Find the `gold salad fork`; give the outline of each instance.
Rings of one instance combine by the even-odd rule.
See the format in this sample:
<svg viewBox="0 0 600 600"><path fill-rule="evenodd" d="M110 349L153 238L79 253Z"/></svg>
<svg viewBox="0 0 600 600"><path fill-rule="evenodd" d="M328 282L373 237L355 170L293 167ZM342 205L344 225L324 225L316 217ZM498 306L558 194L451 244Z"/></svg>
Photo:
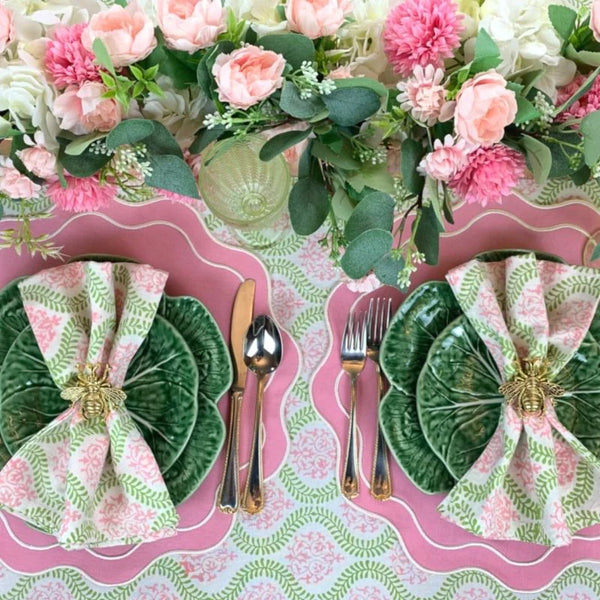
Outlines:
<svg viewBox="0 0 600 600"><path fill-rule="evenodd" d="M367 356L375 363L377 376L377 408L384 393L384 381L379 362L379 352L383 337L389 325L392 312L392 300L388 298L379 298L370 300L367 318ZM392 489L387 448L380 423L377 418L377 430L371 479L371 494L375 499L383 501L391 497Z"/></svg>
<svg viewBox="0 0 600 600"><path fill-rule="evenodd" d="M365 318L356 318L351 312L347 319L341 346L341 357L342 369L351 377L351 396L349 424L345 465L342 483L342 493L348 498L355 498L359 492L357 437L356 415L357 393L357 378L365 366L367 346L367 330Z"/></svg>

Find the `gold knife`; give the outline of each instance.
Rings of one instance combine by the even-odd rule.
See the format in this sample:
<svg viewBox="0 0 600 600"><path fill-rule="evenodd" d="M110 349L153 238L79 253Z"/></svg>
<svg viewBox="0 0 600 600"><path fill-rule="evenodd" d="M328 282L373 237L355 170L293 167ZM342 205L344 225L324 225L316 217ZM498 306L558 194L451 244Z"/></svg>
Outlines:
<svg viewBox="0 0 600 600"><path fill-rule="evenodd" d="M240 285L235 298L232 314L230 337L230 349L233 361L234 373L234 379L230 394L230 414L228 440L224 470L219 493L218 508L225 513L235 513L239 506L239 458L238 454L241 405L246 381L247 367L244 361L244 341L246 333L252 321L255 291L255 280L247 279Z"/></svg>

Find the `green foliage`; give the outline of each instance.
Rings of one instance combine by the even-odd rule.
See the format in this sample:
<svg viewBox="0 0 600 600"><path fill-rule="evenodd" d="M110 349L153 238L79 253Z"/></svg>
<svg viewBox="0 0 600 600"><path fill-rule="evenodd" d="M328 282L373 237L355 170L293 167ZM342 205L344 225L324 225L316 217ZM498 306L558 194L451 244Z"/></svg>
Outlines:
<svg viewBox="0 0 600 600"><path fill-rule="evenodd" d="M307 99L301 99L300 92L295 84L289 81L285 81L281 92L280 103L281 110L293 117L297 119L305 120L309 120L326 111L326 107L322 99L318 96L314 95Z"/></svg>
<svg viewBox="0 0 600 600"><path fill-rule="evenodd" d="M111 155L93 153L88 147L78 155L71 155L66 153L65 149L70 140L62 140L58 158L60 165L73 176L78 177L88 177L94 175L110 161Z"/></svg>
<svg viewBox="0 0 600 600"><path fill-rule="evenodd" d="M315 56L315 48L312 40L303 35L295 33L284 33L282 34L272 34L261 37L258 41L257 44L266 50L270 50L282 55L293 70L299 70L303 62L313 63Z"/></svg>
<svg viewBox="0 0 600 600"><path fill-rule="evenodd" d="M411 138L407 138L402 144L401 149L402 155L401 168L404 187L413 194L418 195L422 192L424 186L425 180L417 171L417 167L425 153L425 149L421 143Z"/></svg>
<svg viewBox="0 0 600 600"><path fill-rule="evenodd" d="M594 71L589 74L587 78L577 91L561 105L556 109L556 115L562 112L571 106L575 102L585 94L591 87L596 78L600 73L600 67L598 66ZM597 53L599 60L599 64L600 65L600 59L600 53Z"/></svg>
<svg viewBox="0 0 600 600"><path fill-rule="evenodd" d="M322 97L323 102L329 111L329 116L334 123L344 127L356 125L362 122L377 112L381 106L381 97L374 91L368 87L356 86L351 87L339 87L329 94Z"/></svg>
<svg viewBox="0 0 600 600"><path fill-rule="evenodd" d="M227 133L227 129L222 125L218 125L210 129L205 128L201 129L194 141L191 145L189 149L192 154L199 154L211 143L219 139Z"/></svg>
<svg viewBox="0 0 600 600"><path fill-rule="evenodd" d="M374 273L382 284L398 287L398 278L405 265L405 260L401 257L395 258L392 253L388 253L380 258L374 265Z"/></svg>
<svg viewBox="0 0 600 600"><path fill-rule="evenodd" d="M146 119L129 119L123 121L112 130L108 135L106 139L106 145L111 149L115 149L121 145L142 142L145 144L149 154L154 155L171 155L182 158L183 154L177 142L172 135L165 127L162 123Z"/></svg>
<svg viewBox="0 0 600 600"><path fill-rule="evenodd" d="M418 250L424 254L426 263L432 265L437 264L439 256L439 234L443 230L437 217L434 209L430 206L424 206L419 208L416 219L413 223L413 227L415 231L414 240Z"/></svg>
<svg viewBox="0 0 600 600"><path fill-rule="evenodd" d="M157 66L158 72L169 77L173 82L174 87L178 89L183 89L187 88L193 84L197 83L196 71L196 67L187 52L181 52L167 48L163 43L159 43L150 55L145 60L140 63L146 68ZM195 61L197 64L198 60L196 57Z"/></svg>
<svg viewBox="0 0 600 600"><path fill-rule="evenodd" d="M261 160L266 161L271 160L286 150L305 140L311 133L312 129L308 128L304 130L293 130L282 133L275 136L266 142L262 147L259 155Z"/></svg>
<svg viewBox="0 0 600 600"><path fill-rule="evenodd" d="M600 244L597 244L594 249L591 256L591 261L595 261L600 259Z"/></svg>
<svg viewBox="0 0 600 600"><path fill-rule="evenodd" d="M515 94L517 105L517 112L515 118L514 123L518 125L535 119L540 116L540 112L529 100L519 93Z"/></svg>
<svg viewBox="0 0 600 600"><path fill-rule="evenodd" d="M299 178L291 190L289 198L289 207L291 224L295 232L301 235L309 235L315 232L323 223L327 217L330 209L329 195L317 160L311 157L309 148L304 153L301 159L299 169Z"/></svg>
<svg viewBox="0 0 600 600"><path fill-rule="evenodd" d="M544 183L547 179L552 166L552 154L549 147L544 143L537 139L528 135L524 135L520 143L521 147L525 150L528 165L534 176L535 181L540 184Z"/></svg>
<svg viewBox="0 0 600 600"><path fill-rule="evenodd" d="M199 198L196 181L190 168L181 157L171 155L158 155L150 157L150 162L152 169L152 173L145 178L146 184L156 188L168 190L192 198Z"/></svg>
<svg viewBox="0 0 600 600"><path fill-rule="evenodd" d="M391 249L393 242L393 237L390 232L380 229L369 229L361 234L349 243L343 256L340 263L343 269L348 276L353 279L359 279L367 275L373 268L378 261L388 254Z"/></svg>
<svg viewBox="0 0 600 600"><path fill-rule="evenodd" d="M557 32L564 41L568 41L569 38L574 30L577 18L577 13L567 6L555 5L550 5L548 8L548 16L553 26Z"/></svg>
<svg viewBox="0 0 600 600"><path fill-rule="evenodd" d="M351 145L349 141L340 137L336 137L336 141L328 145L320 141L321 138L314 141L312 145L312 155L331 165L350 171L359 170L361 166L360 162L353 158Z"/></svg>
<svg viewBox="0 0 600 600"><path fill-rule="evenodd" d="M481 28L477 36L474 51L474 58L469 71L474 74L492 69L498 66L502 60L500 55L500 51L497 45L484 28Z"/></svg>
<svg viewBox="0 0 600 600"><path fill-rule="evenodd" d="M596 110L587 115L582 121L580 127L580 131L583 136L583 152L585 163L588 167L593 167L600 159L600 110Z"/></svg>
<svg viewBox="0 0 600 600"><path fill-rule="evenodd" d="M212 48L207 50L199 61L196 72L196 78L199 86L206 95L216 101L217 97L215 90L216 86L212 73L212 69L219 54L226 53L230 53L235 49L235 45L229 40L218 41Z"/></svg>
<svg viewBox="0 0 600 600"><path fill-rule="evenodd" d="M393 223L395 203L389 195L381 192L373 192L364 197L357 206L348 220L345 229L345 237L350 242L366 231L372 229L391 230Z"/></svg>

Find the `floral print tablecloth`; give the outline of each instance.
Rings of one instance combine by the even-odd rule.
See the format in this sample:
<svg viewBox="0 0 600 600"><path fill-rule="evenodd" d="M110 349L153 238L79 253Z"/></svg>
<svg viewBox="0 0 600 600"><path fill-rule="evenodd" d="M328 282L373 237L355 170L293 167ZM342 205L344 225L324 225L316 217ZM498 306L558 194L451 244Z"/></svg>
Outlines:
<svg viewBox="0 0 600 600"><path fill-rule="evenodd" d="M32 576L13 572L0 562L0 597L4 600L201 600L205 599L224 600L409 600L424 599L489 600L539 598L569 600L592 600L600 597L600 564L581 564L570 568L560 575L548 589L533 593L515 593L481 571L467 570L449 574L439 574L423 570L408 556L394 529L384 520L370 515L349 503L340 495L336 473L338 447L333 433L315 410L309 394L309 381L327 349L328 331L324 318L325 302L332 288L339 283L340 274L329 262L326 250L319 245L318 236L302 239L290 235L261 255L272 279L272 303L278 320L299 342L303 355L301 374L284 408L290 443L289 455L282 469L266 483L267 503L263 514L251 517L241 514L227 537L215 548L204 554L173 554L158 559L133 580L119 586L100 585L76 569L66 568L55 569ZM205 214L208 224L224 240L228 235L209 214Z"/></svg>

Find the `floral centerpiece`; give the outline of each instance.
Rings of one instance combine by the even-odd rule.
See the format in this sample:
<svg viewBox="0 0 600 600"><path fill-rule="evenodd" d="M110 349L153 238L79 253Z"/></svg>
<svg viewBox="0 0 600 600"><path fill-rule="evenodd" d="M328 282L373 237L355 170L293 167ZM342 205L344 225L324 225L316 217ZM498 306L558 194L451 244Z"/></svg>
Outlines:
<svg viewBox="0 0 600 600"><path fill-rule="evenodd" d="M289 197L290 225L301 235L319 234L350 279L376 276L381 282L406 287L418 262L437 263L439 237L457 199L486 205L501 202L528 173L540 184L551 178L569 177L580 186L600 173L600 4L509 0L403 0L389 3L379 0L142 0L131 1L0 0L0 204L8 214L20 216L20 227L1 231L1 244L53 256L61 250L31 233L30 219L51 216L53 210L100 211L116 198L137 203L158 196L181 202L196 198L207 147L217 140L235 140L255 131L265 133L260 158L267 161L284 152L296 180ZM409 215L415 215L409 233L404 231Z"/></svg>

